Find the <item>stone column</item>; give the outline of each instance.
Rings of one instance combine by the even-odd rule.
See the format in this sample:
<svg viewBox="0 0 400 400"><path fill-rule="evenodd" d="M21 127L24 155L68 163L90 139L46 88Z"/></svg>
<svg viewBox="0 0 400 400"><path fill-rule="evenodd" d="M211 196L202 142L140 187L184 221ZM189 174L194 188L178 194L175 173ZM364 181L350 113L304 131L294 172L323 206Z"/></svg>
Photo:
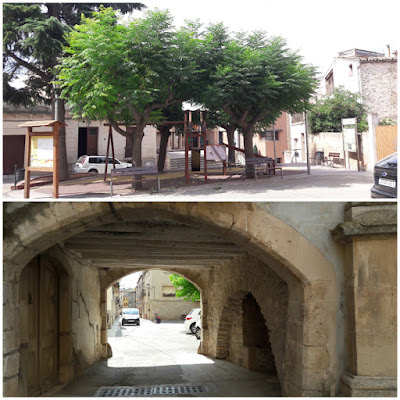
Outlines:
<svg viewBox="0 0 400 400"><path fill-rule="evenodd" d="M364 397L369 396L396 396L397 388L397 343L396 339L397 309L397 224L397 203L351 203L346 206L345 222L338 225L333 232L334 237L345 246L345 287L346 319L347 372L341 377L340 390L344 396Z"/></svg>

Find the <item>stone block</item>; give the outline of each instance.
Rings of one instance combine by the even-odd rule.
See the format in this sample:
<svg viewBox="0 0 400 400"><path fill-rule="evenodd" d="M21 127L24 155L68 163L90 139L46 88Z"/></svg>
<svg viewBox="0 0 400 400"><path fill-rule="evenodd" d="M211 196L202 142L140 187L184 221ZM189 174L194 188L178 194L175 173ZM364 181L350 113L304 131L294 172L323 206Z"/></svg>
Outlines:
<svg viewBox="0 0 400 400"><path fill-rule="evenodd" d="M8 378L13 376L18 375L19 367L19 359L20 361L19 353L14 353L10 355L4 355L3 358L3 371L4 377Z"/></svg>
<svg viewBox="0 0 400 400"><path fill-rule="evenodd" d="M18 336L15 331L6 331L8 332L3 332L3 354L6 354L18 349L19 345L19 340Z"/></svg>
<svg viewBox="0 0 400 400"><path fill-rule="evenodd" d="M14 397L18 396L18 375L14 377L9 379L4 380L3 383L3 396L6 397Z"/></svg>
<svg viewBox="0 0 400 400"><path fill-rule="evenodd" d="M383 376L379 377L367 376L359 376L351 374L347 372L340 380L340 395L346 397L397 397L397 377L387 377Z"/></svg>

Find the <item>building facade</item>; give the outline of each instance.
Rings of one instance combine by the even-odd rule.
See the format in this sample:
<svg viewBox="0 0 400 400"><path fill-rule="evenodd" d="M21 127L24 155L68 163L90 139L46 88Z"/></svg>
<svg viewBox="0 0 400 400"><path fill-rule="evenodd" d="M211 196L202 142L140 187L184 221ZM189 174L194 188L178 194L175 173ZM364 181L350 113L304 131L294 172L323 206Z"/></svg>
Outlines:
<svg viewBox="0 0 400 400"><path fill-rule="evenodd" d="M14 166L20 169L24 167L25 142L26 128L17 127L22 123L28 121L48 120L52 119L50 107L38 106L33 109L16 108L8 105L3 105L3 174L14 174ZM65 123L67 124L66 129L66 138L67 160L69 168L72 171L74 164L80 155L106 155L109 131L109 127L105 122L99 121L93 121L89 122L82 120L73 119L67 109ZM157 158L156 147L156 129L152 126L146 126L145 133L142 143L142 159L143 165L156 165ZM129 138L124 137L114 131L113 134L113 139L115 151L115 157L120 160L131 160L132 154L132 144Z"/></svg>
<svg viewBox="0 0 400 400"><path fill-rule="evenodd" d="M155 319L156 312L162 320L177 321L181 320L194 308L199 308L201 303L197 302L186 301L180 298L176 297L176 291L169 277L172 272L155 270L145 270L141 276L142 280L138 286L137 291L141 288L143 294L143 298L139 310L143 318L151 320Z"/></svg>

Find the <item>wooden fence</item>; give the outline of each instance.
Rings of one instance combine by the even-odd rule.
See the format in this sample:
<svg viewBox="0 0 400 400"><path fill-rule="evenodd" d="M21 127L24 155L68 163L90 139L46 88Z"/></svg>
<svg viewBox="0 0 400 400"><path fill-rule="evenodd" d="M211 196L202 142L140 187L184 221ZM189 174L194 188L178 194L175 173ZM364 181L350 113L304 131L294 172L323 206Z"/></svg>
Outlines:
<svg viewBox="0 0 400 400"><path fill-rule="evenodd" d="M397 151L397 126L376 126L376 138L377 156L377 160L380 160L385 157Z"/></svg>

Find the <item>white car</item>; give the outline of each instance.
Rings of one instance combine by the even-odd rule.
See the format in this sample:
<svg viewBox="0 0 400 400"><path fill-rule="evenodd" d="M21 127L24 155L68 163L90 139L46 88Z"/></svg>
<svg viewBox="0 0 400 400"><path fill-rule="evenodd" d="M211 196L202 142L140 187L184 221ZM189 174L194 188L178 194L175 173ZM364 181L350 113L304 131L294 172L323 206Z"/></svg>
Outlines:
<svg viewBox="0 0 400 400"><path fill-rule="evenodd" d="M140 324L140 319L139 310L136 308L123 308L122 311L122 325L124 325L126 323L133 323L139 326Z"/></svg>
<svg viewBox="0 0 400 400"><path fill-rule="evenodd" d="M184 324L184 326L186 330L190 330L194 335L195 333L196 326L196 322L200 320L201 313L201 309L199 308L194 308L196 309L192 309L188 315L186 317Z"/></svg>
<svg viewBox="0 0 400 400"><path fill-rule="evenodd" d="M84 173L88 172L99 173L105 173L105 168L106 156L90 156L84 155L79 157L74 167L74 173ZM115 158L115 168L123 168L132 167L131 163L122 162ZM109 173L113 167L113 158L109 156L108 161L107 173Z"/></svg>
<svg viewBox="0 0 400 400"><path fill-rule="evenodd" d="M201 338L201 329L202 325L201 322L201 318L200 320L196 322L195 329L195 335L198 340L202 339Z"/></svg>

